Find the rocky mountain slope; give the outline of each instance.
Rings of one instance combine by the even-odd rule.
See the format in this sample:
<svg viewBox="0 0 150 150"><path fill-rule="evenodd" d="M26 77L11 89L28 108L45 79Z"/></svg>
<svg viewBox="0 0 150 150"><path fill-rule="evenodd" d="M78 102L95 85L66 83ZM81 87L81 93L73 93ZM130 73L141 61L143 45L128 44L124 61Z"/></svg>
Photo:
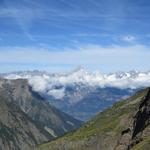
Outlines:
<svg viewBox="0 0 150 150"><path fill-rule="evenodd" d="M150 146L150 142L147 141L150 141L150 89L148 89L148 92L146 96L141 100L138 111L136 113L130 125L126 130L122 131L122 135L120 139L116 148L116 150L128 149L127 150L134 148L135 149L139 149L138 147L141 146L141 148L140 149L145 150L143 149L148 149L148 146ZM144 146L143 144L144 142Z"/></svg>
<svg viewBox="0 0 150 150"><path fill-rule="evenodd" d="M23 112L14 104L12 102L8 102L4 97L0 96L0 149L3 150L28 150L36 145L49 140L52 139L52 136L41 126L37 124Z"/></svg>
<svg viewBox="0 0 150 150"><path fill-rule="evenodd" d="M96 117L84 125L76 131L68 134L49 143L46 143L38 147L37 150L77 150L75 149L82 150L148 150L150 146L150 92L150 88L137 93L133 96L125 100L119 102L114 105L110 108L97 115Z"/></svg>
<svg viewBox="0 0 150 150"><path fill-rule="evenodd" d="M12 80L4 79L0 79L0 91L1 107L0 111L1 111L0 119L1 129L2 134L0 134L0 140L2 144L0 143L2 150L6 148L11 149L17 145L18 145L15 150L24 149L28 149L28 147L33 146L42 142L53 139L67 132L75 129L81 125L81 122L62 112L52 106L48 103L37 93L33 91L29 85L27 80L23 79ZM3 134L4 131L4 136ZM8 135L8 140L7 138Z"/></svg>

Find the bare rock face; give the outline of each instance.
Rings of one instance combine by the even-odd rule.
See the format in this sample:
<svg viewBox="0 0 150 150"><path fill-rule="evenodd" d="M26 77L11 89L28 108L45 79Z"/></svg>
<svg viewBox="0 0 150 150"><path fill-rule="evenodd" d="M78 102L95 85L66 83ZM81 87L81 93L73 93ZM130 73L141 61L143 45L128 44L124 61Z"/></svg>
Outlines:
<svg viewBox="0 0 150 150"><path fill-rule="evenodd" d="M115 150L129 150L133 148L134 146L143 141L143 139L144 139L150 136L150 88L149 88L146 96L144 97L139 106L139 108L134 117L133 118L132 123L130 127L123 131L122 130L122 135Z"/></svg>
<svg viewBox="0 0 150 150"><path fill-rule="evenodd" d="M55 137L62 135L67 132L75 129L81 125L81 122L62 112L52 106L41 97L38 93L34 92L30 86L29 85L27 80L23 79L11 80L3 79L1 80L0 81L0 94L2 94L9 102L13 102L14 103L25 113L35 121L41 124L42 124L42 126L49 131L51 131L52 135Z"/></svg>
<svg viewBox="0 0 150 150"><path fill-rule="evenodd" d="M23 112L17 107L11 103L6 101L4 98L0 97L0 149L3 150L28 150L36 145L49 140L51 137L52 139L51 135L42 128L40 126L36 125L34 121L32 120Z"/></svg>
<svg viewBox="0 0 150 150"><path fill-rule="evenodd" d="M81 122L60 111L46 102L44 100L38 93L34 92L28 84L28 81L24 79L10 80L4 79L0 79L0 150L29 150L32 146L32 150L34 146L55 138L69 131L73 130L81 125Z"/></svg>

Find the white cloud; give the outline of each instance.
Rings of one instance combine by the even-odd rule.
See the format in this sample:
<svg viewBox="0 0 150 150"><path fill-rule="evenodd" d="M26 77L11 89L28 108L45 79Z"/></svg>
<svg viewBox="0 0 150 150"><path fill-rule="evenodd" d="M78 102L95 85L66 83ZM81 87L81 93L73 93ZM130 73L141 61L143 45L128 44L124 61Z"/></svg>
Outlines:
<svg viewBox="0 0 150 150"><path fill-rule="evenodd" d="M63 84L56 79L50 76L50 77L46 75L40 76L35 76L37 75L33 76L28 75L26 76L21 76L18 78L28 78L30 86L31 85L33 89L33 90L44 94L50 95L56 98L56 99L60 99L64 97L65 95L65 88L63 87L58 89L54 87L57 85L61 84ZM7 76L6 78L9 79L13 79L15 78L11 78L11 76ZM16 80L18 77L19 76L16 76Z"/></svg>
<svg viewBox="0 0 150 150"><path fill-rule="evenodd" d="M53 89L49 90L49 92L47 94L52 96L56 98L56 99L60 99L64 97L65 95L65 89L63 88L61 89Z"/></svg>
<svg viewBox="0 0 150 150"><path fill-rule="evenodd" d="M55 74L41 73L41 75L37 75L36 73L32 74L28 73L20 74L10 74L6 76L5 77L5 78L10 79L25 78L29 80L29 83L35 91L52 96L58 99L62 100L66 93L66 88L67 86L76 85L85 85L93 88L95 87L99 87L103 88L108 87L113 87L117 88L124 89L128 88L133 89L141 88L150 86L150 72L139 72L135 71L129 72L124 72L108 74L103 74L99 72L89 73L82 68L69 73L63 74Z"/></svg>
<svg viewBox="0 0 150 150"><path fill-rule="evenodd" d="M40 92L46 92L46 88L48 87L48 82L44 77L40 76L34 76L33 78L29 78L29 84L32 86L33 90Z"/></svg>
<svg viewBox="0 0 150 150"><path fill-rule="evenodd" d="M100 69L100 68L105 71L128 70L135 69L148 70L150 67L149 59L150 57L150 51L149 47L142 45L126 46L128 47L119 46L115 45L107 47L103 47L96 45L88 45L86 46L82 46L75 49L71 49L67 48L63 50L55 50L48 48L44 48L44 49L36 47L23 47L25 48L19 47L1 47L0 50L0 63L14 63L31 65L34 64L40 65L40 64L53 66L52 65L58 66L67 65L77 66L80 65L87 67L89 67L95 69ZM1 68L3 67L2 65Z"/></svg>

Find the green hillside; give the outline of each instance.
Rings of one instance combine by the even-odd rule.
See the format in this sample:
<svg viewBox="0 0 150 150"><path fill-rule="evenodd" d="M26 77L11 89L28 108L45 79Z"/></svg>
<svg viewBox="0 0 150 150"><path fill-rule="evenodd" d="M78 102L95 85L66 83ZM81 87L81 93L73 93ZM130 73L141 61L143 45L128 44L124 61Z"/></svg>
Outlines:
<svg viewBox="0 0 150 150"><path fill-rule="evenodd" d="M110 150L117 149L115 148L118 142L122 135L121 136L122 131L124 131L131 125L133 121L133 117L139 109L139 105L142 99L147 95L148 91L148 89L146 89L125 100L123 100L117 103L112 107L104 111L96 116L95 118L84 125L81 128L74 132L67 134L66 135L51 142L43 144L38 147L37 146L37 150L88 150ZM143 142L138 145L135 146L133 150L142 150L144 149L139 148L145 146L149 140L145 140L147 141L141 141ZM122 150L124 149L119 149Z"/></svg>

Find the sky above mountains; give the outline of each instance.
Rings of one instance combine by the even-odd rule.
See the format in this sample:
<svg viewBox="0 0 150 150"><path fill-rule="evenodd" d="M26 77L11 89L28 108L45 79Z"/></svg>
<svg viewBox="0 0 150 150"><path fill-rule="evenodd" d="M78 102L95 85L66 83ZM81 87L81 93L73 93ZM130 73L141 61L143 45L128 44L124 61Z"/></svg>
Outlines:
<svg viewBox="0 0 150 150"><path fill-rule="evenodd" d="M4 0L0 0L0 68L1 68L0 72L5 72L19 70L31 70L35 69L51 71L65 71L81 65L90 70L100 70L103 72L109 72L121 70L130 70L134 69L141 70L149 70L150 64L148 61L150 57L150 30L149 26L150 22L150 0L79 0Z"/></svg>

